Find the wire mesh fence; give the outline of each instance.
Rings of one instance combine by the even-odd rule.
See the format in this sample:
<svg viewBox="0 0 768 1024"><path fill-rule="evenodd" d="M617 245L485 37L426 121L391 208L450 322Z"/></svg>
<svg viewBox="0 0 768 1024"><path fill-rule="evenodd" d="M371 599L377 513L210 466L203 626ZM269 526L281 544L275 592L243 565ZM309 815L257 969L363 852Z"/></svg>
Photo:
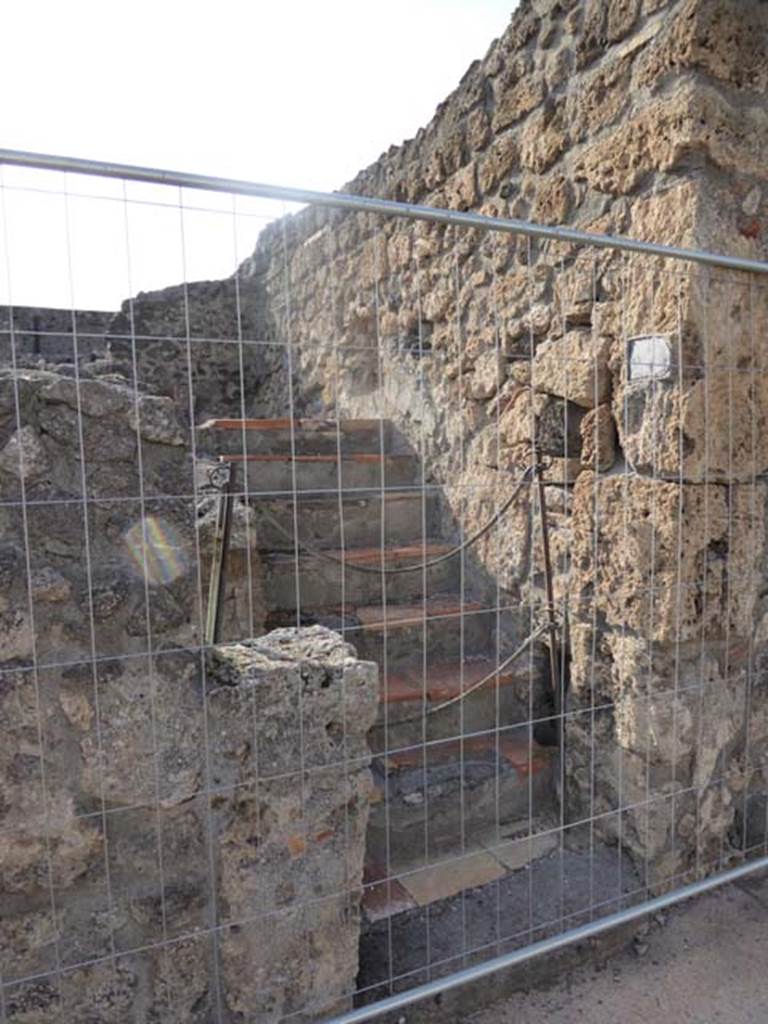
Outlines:
<svg viewBox="0 0 768 1024"><path fill-rule="evenodd" d="M765 539L766 281L762 264L445 211L232 183L36 159L5 154L1 173L0 416L2 822L1 1020L309 1020L356 1010L359 1021L428 984L437 988L620 913L635 914L659 897L768 856Z"/></svg>

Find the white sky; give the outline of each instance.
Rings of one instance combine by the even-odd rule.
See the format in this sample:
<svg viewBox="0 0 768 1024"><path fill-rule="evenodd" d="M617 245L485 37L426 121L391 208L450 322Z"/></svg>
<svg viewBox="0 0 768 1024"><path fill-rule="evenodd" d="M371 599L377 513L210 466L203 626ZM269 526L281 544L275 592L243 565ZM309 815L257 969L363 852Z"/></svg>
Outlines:
<svg viewBox="0 0 768 1024"><path fill-rule="evenodd" d="M4 46L0 69L0 89L4 98L0 146L169 168L326 190L337 189L391 145L414 135L458 82L473 59L484 55L492 39L502 33L517 0L392 0L387 4L346 0L249 0L204 3L194 0L99 0L4 0ZM130 186L127 198L165 205L124 204L121 183L67 176L68 203L62 197L63 176L5 168L2 173L10 278L4 266L0 278L0 302L114 309L127 294L189 279L225 277L251 251L264 217L280 214L282 208L238 201L237 218L228 197L186 192L183 202L217 209L216 213L185 211L183 258L177 190ZM109 198L80 198L76 193L98 194Z"/></svg>

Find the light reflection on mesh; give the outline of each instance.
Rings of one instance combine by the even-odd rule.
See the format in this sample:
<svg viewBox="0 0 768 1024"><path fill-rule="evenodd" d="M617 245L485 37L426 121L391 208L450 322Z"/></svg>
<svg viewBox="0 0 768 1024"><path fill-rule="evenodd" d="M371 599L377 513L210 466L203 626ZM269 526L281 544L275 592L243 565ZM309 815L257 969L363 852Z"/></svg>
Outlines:
<svg viewBox="0 0 768 1024"><path fill-rule="evenodd" d="M126 531L123 538L133 563L141 575L152 585L167 584L184 574L188 568L188 560L177 532L173 526L166 521L156 516L150 516L138 521Z"/></svg>

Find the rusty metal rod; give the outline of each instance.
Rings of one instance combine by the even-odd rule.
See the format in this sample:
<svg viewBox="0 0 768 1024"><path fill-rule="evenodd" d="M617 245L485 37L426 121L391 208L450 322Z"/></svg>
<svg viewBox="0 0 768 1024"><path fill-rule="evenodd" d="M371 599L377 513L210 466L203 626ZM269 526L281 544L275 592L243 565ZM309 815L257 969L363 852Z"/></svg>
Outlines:
<svg viewBox="0 0 768 1024"><path fill-rule="evenodd" d="M535 447L533 455L537 484L541 526L547 608L551 681L556 713L560 718L560 727L562 727L560 684L560 669L557 648L557 627L554 603L554 594L547 511L542 468L538 451Z"/></svg>
<svg viewBox="0 0 768 1024"><path fill-rule="evenodd" d="M206 611L205 634L205 645L211 645L217 643L220 637L223 598L226 572L226 564L231 526L232 486L234 472L230 468L219 493L217 503L217 515L214 534L209 583L208 603Z"/></svg>

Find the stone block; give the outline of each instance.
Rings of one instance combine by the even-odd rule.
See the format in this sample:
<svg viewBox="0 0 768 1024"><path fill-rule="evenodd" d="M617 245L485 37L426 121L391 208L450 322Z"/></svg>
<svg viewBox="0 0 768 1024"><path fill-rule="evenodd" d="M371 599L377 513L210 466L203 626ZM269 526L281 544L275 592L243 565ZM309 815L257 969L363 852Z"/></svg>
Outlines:
<svg viewBox="0 0 768 1024"><path fill-rule="evenodd" d="M627 121L621 123L611 131L602 134L593 142L588 142L576 159L574 171L577 180L583 180L596 190L616 195L626 195L634 190L643 176L655 170L669 170L679 161L693 141L694 130L691 121L691 105L693 101L690 87L677 89L668 97L653 101Z"/></svg>
<svg viewBox="0 0 768 1024"><path fill-rule="evenodd" d="M518 160L518 144L516 136L513 132L507 131L497 137L486 150L479 165L478 172L478 181L481 194L485 195L493 191L508 178L516 168Z"/></svg>
<svg viewBox="0 0 768 1024"><path fill-rule="evenodd" d="M494 83L495 105L492 117L493 131L497 133L520 119L534 109L544 100L545 88L541 78L532 73L532 64L526 56L520 55L509 62Z"/></svg>
<svg viewBox="0 0 768 1024"><path fill-rule="evenodd" d="M719 0L687 0L666 17L652 44L636 63L635 80L637 88L654 87L670 72L699 71L737 88L758 92L765 90L768 80L762 44L767 28L765 11L759 3L724 3Z"/></svg>
<svg viewBox="0 0 768 1024"><path fill-rule="evenodd" d="M578 458L582 449L580 426L584 413L580 406L556 396L535 392L523 387L516 389L500 420L500 429L503 443L512 450L512 454L519 464L525 464L534 438L542 455L568 459Z"/></svg>
<svg viewBox="0 0 768 1024"><path fill-rule="evenodd" d="M597 57L602 51L607 41L606 36L606 19L609 5L601 0L585 0L577 9L581 29L576 47L576 62L577 68L582 69Z"/></svg>
<svg viewBox="0 0 768 1024"><path fill-rule="evenodd" d="M573 190L571 184L565 176L557 174L544 181L537 191L531 211L532 219L540 223L549 224L562 224L566 222L573 203Z"/></svg>
<svg viewBox="0 0 768 1024"><path fill-rule="evenodd" d="M46 475L50 467L44 446L37 433L31 425L25 425L11 435L0 452L0 472L27 482L31 482Z"/></svg>
<svg viewBox="0 0 768 1024"><path fill-rule="evenodd" d="M522 168L541 175L554 164L565 150L569 139L564 103L557 106L551 105L537 111L529 117L521 131L520 140L520 160Z"/></svg>
<svg viewBox="0 0 768 1024"><path fill-rule="evenodd" d="M580 431L582 440L581 455L581 466L599 473L608 471L616 460L618 450L616 428L609 404L600 405L586 413L580 424Z"/></svg>
<svg viewBox="0 0 768 1024"><path fill-rule="evenodd" d="M654 642L749 636L760 585L760 566L765 540L763 517L764 485L710 486L682 485L626 474L596 479L591 471L580 474L574 495L571 589L573 613L578 620L597 612L612 629L624 627Z"/></svg>
<svg viewBox="0 0 768 1024"><path fill-rule="evenodd" d="M572 139L576 141L588 140L596 134L617 121L621 114L631 106L631 96L628 89L632 62L626 58L612 59L608 57L607 62L601 63L598 67L583 74L580 81L580 88L570 91L566 100L567 117Z"/></svg>
<svg viewBox="0 0 768 1024"><path fill-rule="evenodd" d="M585 148L577 160L575 170L577 180L583 180L597 190L615 195L627 195L635 189L645 175L657 171L670 171L678 167L695 152L711 159L722 171L759 176L765 160L765 140L768 115L758 106L745 108L733 106L718 92L701 84L680 86L665 98L652 101L629 121L623 123Z"/></svg>
<svg viewBox="0 0 768 1024"><path fill-rule="evenodd" d="M611 384L607 360L609 343L603 338L595 338L590 331L570 331L561 338L549 340L538 346L532 362L532 384L535 389L561 397L579 406L589 409L606 401L609 397Z"/></svg>
<svg viewBox="0 0 768 1024"><path fill-rule="evenodd" d="M610 44L616 43L622 39L630 32L634 25L639 13L640 0L611 0L608 6L606 29L607 39Z"/></svg>
<svg viewBox="0 0 768 1024"><path fill-rule="evenodd" d="M480 401L489 399L498 391L505 379L505 367L503 357L500 353L491 351L485 353L478 358L474 365L468 385L470 394L473 399Z"/></svg>
<svg viewBox="0 0 768 1024"><path fill-rule="evenodd" d="M280 630L256 642L212 649L203 679L199 655L158 654L153 665L133 666L133 659L98 680L98 716L85 673L46 678L44 706L38 706L29 671L0 676L0 721L7 739L0 754L0 877L7 904L0 929L0 958L5 982L54 970L54 943L63 964L107 956L113 943L120 956L118 973L97 963L67 973L62 989L43 1002L21 983L7 1002L15 1016L37 1006L36 1021L55 1021L61 1004L78 1019L133 1020L149 1005L171 1021L208 1021L212 1009L211 923L220 926L221 1000L231 1013L263 1005L265 1021L281 1019L283 1009L310 1014L346 1006L356 978L360 890L371 784L366 737L378 707L378 668L356 660L353 649L326 628ZM44 723L48 792L42 794L38 724ZM56 888L57 928L50 919L50 885ZM203 694L207 702L208 748L201 730ZM210 867L209 828L214 830L213 875ZM146 948L168 936L169 948ZM202 792L209 777L214 796ZM108 815L94 813L104 800ZM104 999L116 1012L103 1014Z"/></svg>
<svg viewBox="0 0 768 1024"><path fill-rule="evenodd" d="M442 191L443 202L439 205L444 205L451 209L467 211L475 205L478 197L476 179L476 169L474 164L470 163L455 174L445 182Z"/></svg>
<svg viewBox="0 0 768 1024"><path fill-rule="evenodd" d="M618 393L614 403L622 449L636 470L673 480L680 479L703 482L748 481L768 468L768 456L758 441L768 428L768 371L714 370L680 386L676 379L650 377L629 382Z"/></svg>

